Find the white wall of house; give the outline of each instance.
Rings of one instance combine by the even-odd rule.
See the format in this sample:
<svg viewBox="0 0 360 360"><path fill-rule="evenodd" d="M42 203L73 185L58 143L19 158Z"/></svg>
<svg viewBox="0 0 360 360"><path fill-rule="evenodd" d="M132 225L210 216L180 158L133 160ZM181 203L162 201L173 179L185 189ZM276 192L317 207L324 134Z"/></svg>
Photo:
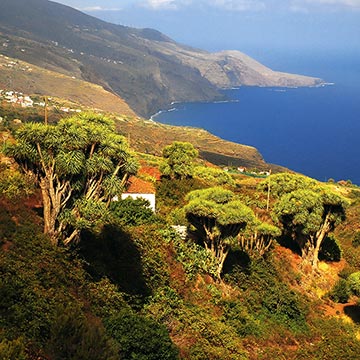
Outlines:
<svg viewBox="0 0 360 360"><path fill-rule="evenodd" d="M155 213L156 199L155 194L138 194L128 193L124 193L121 195L121 199L123 199L123 200L129 197L134 198L132 199L142 198L149 201L150 205L150 207Z"/></svg>

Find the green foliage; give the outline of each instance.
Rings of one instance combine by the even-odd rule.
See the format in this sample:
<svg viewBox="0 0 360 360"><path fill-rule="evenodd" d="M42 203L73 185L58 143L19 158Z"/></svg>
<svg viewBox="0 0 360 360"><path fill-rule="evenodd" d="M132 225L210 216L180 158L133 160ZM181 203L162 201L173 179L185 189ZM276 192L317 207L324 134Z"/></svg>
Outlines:
<svg viewBox="0 0 360 360"><path fill-rule="evenodd" d="M25 360L27 359L25 351L26 346L22 337L17 339L13 340L12 341L7 339L1 339L0 344L0 359L9 360Z"/></svg>
<svg viewBox="0 0 360 360"><path fill-rule="evenodd" d="M190 280L194 279L197 275L202 274L208 274L214 277L218 276L217 275L217 265L216 261L213 256L201 246L191 241L185 241L172 229L164 229L161 233L165 241L169 243L172 243L176 251L176 260L182 264L187 275Z"/></svg>
<svg viewBox="0 0 360 360"><path fill-rule="evenodd" d="M143 276L146 280L147 285L153 292L160 287L168 285L170 276L170 269L166 259L168 249L168 245L164 240L161 231L156 224L152 226L141 226L132 229L131 235L134 243L139 251L140 255Z"/></svg>
<svg viewBox="0 0 360 360"><path fill-rule="evenodd" d="M270 176L259 184L259 189L267 192L270 183L270 188L271 196L278 198L284 195L292 192L298 190L315 190L319 186L318 182L310 178L306 177L302 175L287 173L278 173Z"/></svg>
<svg viewBox="0 0 360 360"><path fill-rule="evenodd" d="M295 354L296 360L306 360L310 359L317 360L330 359L334 360L343 359L357 359L360 352L360 342L354 335L353 329L351 325L345 323L343 320L334 318L317 318L319 319L312 320L310 338L306 338L301 344Z"/></svg>
<svg viewBox="0 0 360 360"><path fill-rule="evenodd" d="M74 360L81 359L94 360L103 359L114 360L118 359L118 345L106 335L104 328L95 321L87 320L81 309L71 306L62 306L60 305L52 322L50 331L49 342L46 348L47 352L56 360L68 359Z"/></svg>
<svg viewBox="0 0 360 360"><path fill-rule="evenodd" d="M123 224L126 225L135 226L152 223L156 221L156 218L151 208L149 207L150 205L149 201L142 198L133 199L129 197L127 199L111 202L110 209L113 215L117 219Z"/></svg>
<svg viewBox="0 0 360 360"><path fill-rule="evenodd" d="M10 240L15 232L16 230L16 224L12 218L11 220L11 215L4 206L0 206L0 244L5 243L5 242Z"/></svg>
<svg viewBox="0 0 360 360"><path fill-rule="evenodd" d="M257 220L247 225L245 230L240 233L238 237L239 239L239 248L243 251L247 253L250 257L264 256L266 252L270 249L273 240L281 235L281 230L277 227L271 224L263 222Z"/></svg>
<svg viewBox="0 0 360 360"><path fill-rule="evenodd" d="M352 241L352 246L356 248L358 248L360 245L360 231L357 231L354 236L353 240Z"/></svg>
<svg viewBox="0 0 360 360"><path fill-rule="evenodd" d="M170 212L166 218L167 222L167 223L177 225L183 226L187 226L187 223L186 216L184 208L175 208Z"/></svg>
<svg viewBox="0 0 360 360"><path fill-rule="evenodd" d="M243 292L244 306L246 306L253 319L259 324L258 320L265 323L261 325L260 333L270 335L273 325L284 327L298 333L307 331L306 318L308 312L308 308L305 299L279 279L279 275L273 265L271 258L266 259L262 258L256 258L241 269L241 265L237 265L226 275L225 279L235 286L238 286Z"/></svg>
<svg viewBox="0 0 360 360"><path fill-rule="evenodd" d="M236 185L234 180L229 173L217 168L201 166L198 166L194 168L194 170L193 175L208 183L213 186L219 186L223 185L232 186Z"/></svg>
<svg viewBox="0 0 360 360"><path fill-rule="evenodd" d="M165 218L169 216L170 212L179 207L184 206L186 202L185 198L188 193L193 190L202 188L203 184L199 180L195 178L183 179L172 179L162 178L161 181L157 182L156 187L157 213Z"/></svg>
<svg viewBox="0 0 360 360"><path fill-rule="evenodd" d="M43 235L38 235L36 226L28 225L18 226L10 238L11 246L7 251L0 252L0 326L4 335L9 339L24 339L18 344L13 342L7 346L13 354L18 353L20 360L24 345L27 351L36 353L40 351L50 355L52 359L97 359L102 358L115 359L113 346L98 320L93 322L84 314L84 305L80 299L84 294L84 289L87 285L85 275L80 263L75 259L66 254L64 250L53 247Z"/></svg>
<svg viewBox="0 0 360 360"><path fill-rule="evenodd" d="M347 280L348 282L349 288L352 293L357 296L360 296L360 271L358 272L356 272L350 275Z"/></svg>
<svg viewBox="0 0 360 360"><path fill-rule="evenodd" d="M191 191L187 196L188 204L184 207L188 221L194 228L197 236L203 243L208 252L215 258L218 263L217 277L220 278L223 265L230 248L236 246L237 242L236 238L240 231L249 223L255 221L255 215L251 209L235 198L235 194L229 190L217 187L207 189Z"/></svg>
<svg viewBox="0 0 360 360"><path fill-rule="evenodd" d="M103 278L97 282L90 282L88 286L87 298L91 303L91 307L93 312L97 315L103 318L107 317L116 312L120 311L129 307L125 300L125 294L120 292L118 288L115 284L111 283L108 278Z"/></svg>
<svg viewBox="0 0 360 360"><path fill-rule="evenodd" d="M338 224L345 219L345 209L348 204L347 200L341 196L325 188L315 191L302 189L283 195L274 206L274 214L278 220L283 225L286 234L295 239L301 250L303 259L311 262L314 267L317 267L318 255L316 252L320 247L323 241L330 231L333 231Z"/></svg>
<svg viewBox="0 0 360 360"><path fill-rule="evenodd" d="M10 199L14 199L15 198L29 195L34 192L34 183L30 177L13 170L7 169L0 172L0 196L4 196Z"/></svg>
<svg viewBox="0 0 360 360"><path fill-rule="evenodd" d="M136 302L137 298L142 299L150 294L150 290L148 286L147 281L144 277L144 269L142 265L142 255L138 244L142 241L143 235L135 233L136 228L129 228L129 233L114 225L106 225L100 233L95 233L86 231L82 232L78 250L79 253L83 258L86 264L86 268L91 277L94 281L99 282L104 278L107 278L124 293ZM138 241L136 245L134 238ZM150 246L154 243L150 242ZM153 261L150 257L149 261Z"/></svg>
<svg viewBox="0 0 360 360"><path fill-rule="evenodd" d="M27 123L18 130L15 135L16 144L7 144L6 153L14 158L24 172L31 173L41 188L44 206L44 232L48 234L53 242L57 244L60 237L66 245L75 239L83 228L89 228L89 223L97 220L103 210L95 202L107 205L112 197L119 194L129 174L134 174L137 170L137 162L124 137L115 133L114 122L104 116L91 113L83 113L70 118L62 119L55 125L49 125L37 123Z"/></svg>
<svg viewBox="0 0 360 360"><path fill-rule="evenodd" d="M193 176L193 161L198 155L198 151L194 148L192 144L185 142L177 142L177 141L167 146L163 150L163 156L166 161L167 162L162 165L161 170L164 175L179 179L187 178Z"/></svg>
<svg viewBox="0 0 360 360"><path fill-rule="evenodd" d="M132 360L174 360L179 359L179 355L178 351L171 341L165 327L146 317L135 315L128 311L123 310L111 316L105 320L105 325L108 331L118 344L120 348L119 353L120 359Z"/></svg>
<svg viewBox="0 0 360 360"><path fill-rule="evenodd" d="M350 291L348 281L344 279L340 278L335 284L331 291L330 290L329 295L330 299L337 303L347 303L349 299L350 295Z"/></svg>
<svg viewBox="0 0 360 360"><path fill-rule="evenodd" d="M195 308L189 310L186 314L187 318L184 320L188 328L188 332L195 334L197 340L190 348L188 358L199 360L205 359L214 360L226 359L233 360L244 360L248 358L247 353L240 339L231 327L218 320L214 315L204 310L200 310Z"/></svg>
<svg viewBox="0 0 360 360"><path fill-rule="evenodd" d="M107 208L106 204L102 202L96 201L92 199L85 199L83 198L76 201L73 208L76 208L76 212L73 210L67 209L62 212L59 217L60 222L66 226L70 226L79 230L90 230L96 232L101 231L103 225L109 223L111 219L109 210Z"/></svg>
<svg viewBox="0 0 360 360"><path fill-rule="evenodd" d="M247 308L242 301L226 301L224 304L224 314L223 312L224 321L235 329L237 335L241 337L245 337L251 335L258 337L262 336L263 330L260 321L255 319L249 312Z"/></svg>
<svg viewBox="0 0 360 360"><path fill-rule="evenodd" d="M298 330L303 331L306 326L306 321L305 316L306 310L298 294L291 290L283 283L279 283L274 286L269 287L269 291L265 295L262 301L262 307L266 309L274 318L282 324L285 324L293 330Z"/></svg>

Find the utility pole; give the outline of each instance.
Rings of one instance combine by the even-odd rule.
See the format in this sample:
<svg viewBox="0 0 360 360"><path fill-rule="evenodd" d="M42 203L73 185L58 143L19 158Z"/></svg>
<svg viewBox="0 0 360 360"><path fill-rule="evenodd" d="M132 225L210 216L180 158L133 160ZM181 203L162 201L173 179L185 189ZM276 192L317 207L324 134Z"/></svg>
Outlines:
<svg viewBox="0 0 360 360"><path fill-rule="evenodd" d="M266 210L269 211L270 194L271 188L270 178L271 174L271 170L270 168L268 179L268 188L267 199L267 203Z"/></svg>
<svg viewBox="0 0 360 360"><path fill-rule="evenodd" d="M46 95L45 98L45 115L44 119L45 125L48 125L48 99Z"/></svg>

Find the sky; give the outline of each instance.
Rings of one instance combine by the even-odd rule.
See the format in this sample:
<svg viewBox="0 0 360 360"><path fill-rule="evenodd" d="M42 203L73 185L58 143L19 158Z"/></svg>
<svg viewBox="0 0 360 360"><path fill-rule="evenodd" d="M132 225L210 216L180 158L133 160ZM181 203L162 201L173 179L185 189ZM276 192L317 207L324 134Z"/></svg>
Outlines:
<svg viewBox="0 0 360 360"><path fill-rule="evenodd" d="M294 56L304 53L324 51L331 53L360 53L360 0L105 0L54 0L78 9L86 13L110 22L140 28L149 27L157 29L179 42L211 51L234 49L242 51L260 60L276 53L278 57L285 52L292 52Z"/></svg>

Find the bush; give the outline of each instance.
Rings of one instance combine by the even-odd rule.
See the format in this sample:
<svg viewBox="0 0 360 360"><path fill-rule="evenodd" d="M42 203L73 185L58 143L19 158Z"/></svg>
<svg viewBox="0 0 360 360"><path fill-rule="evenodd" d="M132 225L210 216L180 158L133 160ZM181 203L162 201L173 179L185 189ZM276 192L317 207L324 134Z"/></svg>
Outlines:
<svg viewBox="0 0 360 360"><path fill-rule="evenodd" d="M10 169L0 172L0 194L10 199L14 199L21 196L28 196L34 192L34 180L29 177L18 172Z"/></svg>
<svg viewBox="0 0 360 360"><path fill-rule="evenodd" d="M303 331L306 327L306 316L307 310L300 298L300 295L291 290L283 283L278 283L273 286L271 286L265 294L262 301L262 307L266 309L276 321L288 327L294 331Z"/></svg>
<svg viewBox="0 0 360 360"><path fill-rule="evenodd" d="M43 353L46 358L56 359L116 359L117 349L114 349L109 338L106 334L100 320L92 316L87 317L84 311L85 290L87 286L85 274L76 258L70 257L67 251L52 246L48 238L41 234L36 234L37 227L32 225L19 225L11 238L11 247L6 251L0 252L0 326L2 335L9 339L24 338L21 342L8 342L4 340L0 347L0 354L4 353L8 356L0 356L1 359L22 359L23 347L27 345L26 351L30 353Z"/></svg>
<svg viewBox="0 0 360 360"><path fill-rule="evenodd" d="M119 355L120 359L129 360L172 360L179 359L179 352L171 340L165 327L148 318L134 314L127 310L124 310L116 314L105 320L105 325L109 333L116 340L120 347Z"/></svg>
<svg viewBox="0 0 360 360"><path fill-rule="evenodd" d="M350 295L350 291L348 283L345 279L341 278L336 283L331 291L330 290L329 296L331 300L337 303L347 303Z"/></svg>
<svg viewBox="0 0 360 360"><path fill-rule="evenodd" d="M99 323L99 321L89 320L82 314L81 310L69 306L67 307L60 305L57 310L57 313L52 322L50 333L50 337L48 345L46 349L49 354L51 354L51 358L55 360L76 360L80 359L93 360L103 359L112 360L117 360L118 346L106 335L105 330Z"/></svg>
<svg viewBox="0 0 360 360"><path fill-rule="evenodd" d="M350 290L354 295L359 296L360 296L360 272L355 272L348 277L348 283Z"/></svg>
<svg viewBox="0 0 360 360"><path fill-rule="evenodd" d="M164 178L156 184L157 188L157 196L158 206L161 210L164 206L167 207L181 207L186 204L185 197L190 191L202 188L204 186L200 180L191 178L192 179L168 179Z"/></svg>
<svg viewBox="0 0 360 360"><path fill-rule="evenodd" d="M354 239L352 241L352 246L356 248L360 246L360 231L357 231L355 234Z"/></svg>
<svg viewBox="0 0 360 360"><path fill-rule="evenodd" d="M150 207L150 203L145 199L141 198L133 199L129 197L127 199L111 202L110 209L115 217L123 224L133 226L152 223L156 221L156 217Z"/></svg>
<svg viewBox="0 0 360 360"><path fill-rule="evenodd" d="M0 359L9 360L25 360L26 358L25 350L25 346L24 342L22 338L20 338L12 341L10 341L6 339L2 339L0 342Z"/></svg>
<svg viewBox="0 0 360 360"><path fill-rule="evenodd" d="M258 336L262 336L262 330L260 322L256 320L249 314L247 309L241 301L228 301L224 303L224 311L223 316L224 322L234 328L238 336L243 337L250 335Z"/></svg>
<svg viewBox="0 0 360 360"><path fill-rule="evenodd" d="M205 181L211 185L214 186L219 185L223 185L234 186L235 182L231 175L224 171L220 169L216 168L200 166L194 168L194 176L195 176Z"/></svg>

